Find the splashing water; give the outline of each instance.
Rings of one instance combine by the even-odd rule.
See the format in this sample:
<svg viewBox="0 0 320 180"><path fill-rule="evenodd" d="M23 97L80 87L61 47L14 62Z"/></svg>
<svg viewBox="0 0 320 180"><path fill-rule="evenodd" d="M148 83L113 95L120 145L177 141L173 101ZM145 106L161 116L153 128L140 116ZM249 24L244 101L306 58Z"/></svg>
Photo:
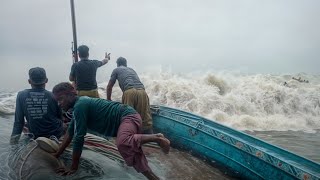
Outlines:
<svg viewBox="0 0 320 180"><path fill-rule="evenodd" d="M210 73L199 75L192 74L184 75L180 75L164 72L156 74L142 76L142 80L150 97L151 104L163 105L180 109L200 115L240 130L253 130L264 131L269 130L286 131L288 130L314 132L314 130L320 129L320 121L319 117L320 113L320 76L305 75L306 79L309 79L310 83L301 83L290 78L293 76L283 75L244 75L228 73L220 73L214 74ZM282 82L287 82L289 86L284 86Z"/></svg>
<svg viewBox="0 0 320 180"><path fill-rule="evenodd" d="M210 72L206 73L198 73L180 74L158 71L160 72L147 73L141 74L140 77L145 86L150 99L151 104L167 106L180 109L197 114L236 129L247 131L254 131L251 133L265 139L275 144L281 145L317 161L319 161L317 148L319 143L316 139L319 137L320 123L320 75L299 74L294 76L309 80L309 83L302 83L292 79L292 75L264 75L260 74L250 75L245 75L237 73L224 72L214 73ZM142 175L137 173L132 169L128 169L109 159L103 157L97 153L84 151L83 157L86 159L81 166L82 171L74 178L93 179L107 178L112 179L143 179ZM2 162L8 162L10 153L9 139L13 124L13 117L17 92L0 92L0 117L1 121L0 132L0 158ZM11 170L7 163L0 164L0 179L16 179L8 174ZM121 101L122 92L117 85L113 88L112 99L116 101ZM107 82L99 83L99 91L101 98L105 98L105 89ZM297 137L301 138L301 142L305 143L303 146L292 143L297 141ZM294 131L302 131L315 134L310 135L299 132L296 137ZM70 163L71 154L65 156L66 161ZM281 134L274 131L282 131ZM287 136L295 138L291 140ZM62 179L62 177L56 177L56 179ZM287 85L282 85L285 81ZM310 152L305 151L310 148Z"/></svg>
<svg viewBox="0 0 320 180"><path fill-rule="evenodd" d="M261 74L245 75L237 73L225 72L214 73L210 72L206 73L198 73L180 74L160 71L158 72L140 74L140 77L145 86L150 99L151 104L167 106L180 109L200 115L212 120L215 120L223 124L239 130L273 131L286 131L290 130L297 131L314 132L320 128L320 75L298 74L293 76L309 80L309 83L305 83L294 80L292 75L265 75ZM14 111L16 93L2 93L0 96L0 114L12 114ZM121 101L122 92L117 85L113 88L112 99L116 101ZM99 92L101 97L105 98L105 89L107 82L99 83ZM283 85L285 81L288 85Z"/></svg>

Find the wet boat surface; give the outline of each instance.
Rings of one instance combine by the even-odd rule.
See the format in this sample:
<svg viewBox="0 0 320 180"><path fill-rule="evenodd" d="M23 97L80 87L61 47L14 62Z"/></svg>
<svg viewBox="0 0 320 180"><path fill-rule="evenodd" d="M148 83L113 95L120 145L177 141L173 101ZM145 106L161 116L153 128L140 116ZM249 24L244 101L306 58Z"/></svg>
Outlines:
<svg viewBox="0 0 320 180"><path fill-rule="evenodd" d="M192 180L215 179L223 180L230 179L235 179L226 172L216 167L212 166L211 161L210 163L206 161L196 157L192 155L188 152L178 150L172 147L169 154L165 154L158 148L144 146L143 150L147 157L149 165L154 172L162 179L187 179Z"/></svg>

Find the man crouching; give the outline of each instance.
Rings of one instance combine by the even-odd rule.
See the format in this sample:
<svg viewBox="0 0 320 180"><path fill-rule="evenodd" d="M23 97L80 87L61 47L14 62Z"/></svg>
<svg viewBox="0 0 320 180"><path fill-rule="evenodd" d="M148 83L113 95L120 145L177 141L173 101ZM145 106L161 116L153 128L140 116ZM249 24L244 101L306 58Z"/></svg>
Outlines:
<svg viewBox="0 0 320 180"><path fill-rule="evenodd" d="M170 141L161 134L141 134L142 128L142 121L140 116L132 107L116 102L101 99L85 97L77 97L76 92L72 85L66 81L55 86L52 91L56 100L61 108L66 111L73 107L73 117L63 141L59 148L58 152L54 154L58 158L73 139L74 143L73 144L72 165L70 170L61 169L61 174L66 175L73 174L78 168L84 142L84 137L88 131L97 135L101 135L101 137L116 137L116 142L118 150L128 166L133 166L137 172L140 172L149 179L159 179L152 171L149 166L146 158L141 148L142 144L150 142L157 142L165 153L168 153L170 149Z"/></svg>

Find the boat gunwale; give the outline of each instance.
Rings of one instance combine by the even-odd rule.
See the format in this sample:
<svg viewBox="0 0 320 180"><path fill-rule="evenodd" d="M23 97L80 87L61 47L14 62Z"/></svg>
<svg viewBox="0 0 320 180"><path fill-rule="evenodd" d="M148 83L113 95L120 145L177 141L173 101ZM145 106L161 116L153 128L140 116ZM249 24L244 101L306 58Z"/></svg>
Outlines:
<svg viewBox="0 0 320 180"><path fill-rule="evenodd" d="M189 112L164 106L157 106L151 105L152 113L164 118L168 118L177 122L182 123L197 130L223 142L240 150L247 153L252 156L256 157L260 160L297 178L302 179L306 176L319 178L320 174L314 169L320 168L320 164L311 160L305 158L275 145L270 144L260 139L253 136L228 127L219 123L199 116ZM295 161L288 159L282 157L288 157L288 154L294 157ZM166 113L170 113L172 115L179 116L180 118L169 116L165 116ZM296 174L292 171L289 171L290 166L295 169ZM241 147L237 146L237 143L243 143ZM301 167L301 161L297 161L303 159L304 163ZM274 149L281 152L275 152L271 150ZM270 156L269 157L270 162L268 161L266 156ZM308 168L310 164L312 165L312 169ZM250 141L255 141L256 146ZM219 134L222 135L223 138L219 138ZM228 143L225 137L228 137L229 141ZM248 148L241 148L245 146L245 144ZM253 154L253 152L259 152L259 153ZM232 144L232 140L236 143ZM285 167L289 167L286 169L281 167ZM301 174L296 172L301 171ZM191 121L195 121L192 124ZM234 160L234 162L239 163ZM249 148L251 151L248 151ZM274 162L278 162L275 164ZM235 136L240 135L242 136Z"/></svg>

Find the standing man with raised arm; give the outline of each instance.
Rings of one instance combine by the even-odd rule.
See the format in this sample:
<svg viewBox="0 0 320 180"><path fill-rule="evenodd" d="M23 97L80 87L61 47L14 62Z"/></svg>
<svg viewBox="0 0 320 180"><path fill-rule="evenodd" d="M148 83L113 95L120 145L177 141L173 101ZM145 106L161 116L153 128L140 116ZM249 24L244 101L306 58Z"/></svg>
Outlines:
<svg viewBox="0 0 320 180"><path fill-rule="evenodd" d="M141 82L136 72L131 68L127 67L127 61L124 57L119 57L116 62L118 67L112 71L111 77L107 86L107 100L111 100L112 89L117 79L121 89L123 93L122 98L122 103L129 105L132 107L141 115L143 132L144 134L148 134L153 133L152 126L152 119L150 110L149 99L144 86Z"/></svg>
<svg viewBox="0 0 320 180"><path fill-rule="evenodd" d="M96 73L98 68L106 64L110 59L110 54L106 53L104 59L100 61L96 60L90 60L89 57L89 50L88 46L84 45L82 45L78 47L78 52L80 60L80 61L75 63L72 65L70 74L69 79L70 81L74 81L75 83L78 96L87 96L92 97L99 98L98 90L97 88Z"/></svg>
<svg viewBox="0 0 320 180"><path fill-rule="evenodd" d="M48 81L45 70L39 67L29 69L29 83L32 88L24 90L19 92L16 99L15 119L10 142L10 144L16 144L20 138L22 132L25 124L25 118L27 122L26 125L29 131L29 133L33 134L35 140L38 137L46 137L48 138L53 135L59 139L63 134L63 127L62 114L57 102L54 98L52 93L46 90L45 86Z"/></svg>

